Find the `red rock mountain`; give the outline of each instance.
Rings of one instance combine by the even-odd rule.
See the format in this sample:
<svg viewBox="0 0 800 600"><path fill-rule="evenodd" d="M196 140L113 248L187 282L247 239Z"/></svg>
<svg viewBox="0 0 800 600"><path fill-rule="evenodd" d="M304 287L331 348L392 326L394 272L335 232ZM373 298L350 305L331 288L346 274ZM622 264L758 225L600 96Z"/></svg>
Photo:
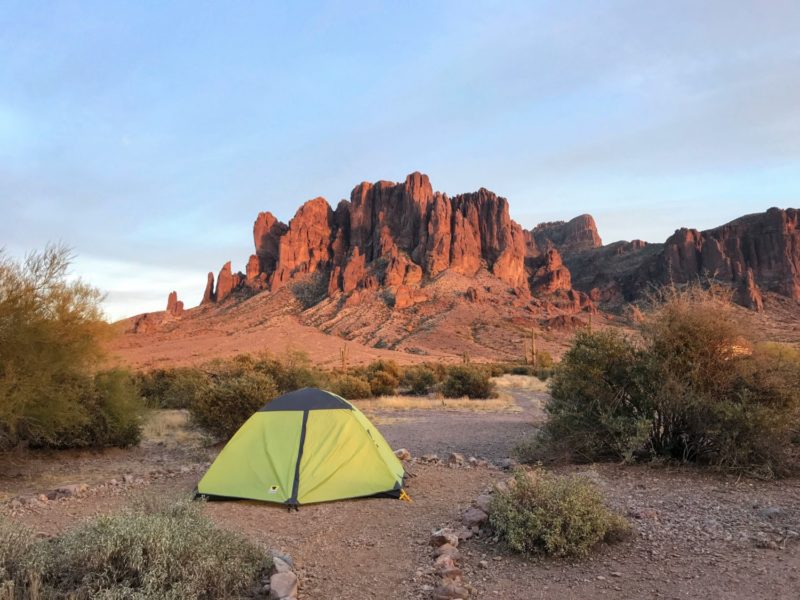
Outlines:
<svg viewBox="0 0 800 600"><path fill-rule="evenodd" d="M800 232L798 209L772 209L764 213L745 216L721 227L701 232L691 229L679 229L662 245L635 240L603 246L593 216L584 214L567 221L543 223L531 230L524 230L510 218L508 201L483 188L476 192L452 196L434 191L426 174L411 173L402 184L385 181L360 183L334 210L321 196L303 204L287 225L268 212L258 213L253 229L255 252L247 261L245 273L234 273L228 261L216 277L210 272L202 304L223 303L231 294L275 291L294 281L314 276L329 297L352 294L364 290L385 290L392 296L395 308L405 308L429 298L419 287L446 271L472 277L484 269L521 297L561 294L575 310L591 309L592 301L610 305L632 300L651 284L684 283L708 276L733 285L737 302L757 310L763 309L763 290L800 300Z"/></svg>
<svg viewBox="0 0 800 600"><path fill-rule="evenodd" d="M535 243L510 217L508 201L485 189L452 197L433 191L427 175L413 173L402 183L383 182L358 184L351 193L349 201L340 201L335 210L321 197L303 204L288 225L280 222L269 212L260 212L254 224L255 254L248 259L246 273L232 273L230 263L226 263L218 275L215 288L213 272L209 274L202 303L220 303L236 291L276 290L290 282L313 274L324 279L328 295L386 288L394 295L397 304L407 306L414 303L415 294L410 291L423 282L447 270L471 277L483 268L521 294L530 293L529 278L533 275L536 285L552 291L569 288L569 276L553 249L554 259L537 266L535 275L526 270L526 256L540 256ZM551 265L562 272L551 277L547 270ZM542 284L546 277L559 281Z"/></svg>
<svg viewBox="0 0 800 600"><path fill-rule="evenodd" d="M648 244L639 240L620 242L600 247L576 246L570 237L561 232L549 238L564 253L565 261L573 276L572 285L588 294L596 301L617 302L636 299L648 286L672 283L680 284L709 279L730 285L735 291L733 298L739 304L759 311L764 308L763 293L768 292L800 301L800 210L771 208L765 212L745 216L717 228L701 231L694 229L679 229L662 244Z"/></svg>

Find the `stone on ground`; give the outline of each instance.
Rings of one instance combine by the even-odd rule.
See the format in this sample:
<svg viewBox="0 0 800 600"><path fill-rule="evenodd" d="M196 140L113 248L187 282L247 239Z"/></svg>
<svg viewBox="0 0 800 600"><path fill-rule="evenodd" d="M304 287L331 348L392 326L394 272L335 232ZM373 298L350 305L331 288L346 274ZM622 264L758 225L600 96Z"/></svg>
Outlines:
<svg viewBox="0 0 800 600"><path fill-rule="evenodd" d="M453 452L448 457L448 465L453 466L460 466L464 465L465 461L464 455L459 453Z"/></svg>
<svg viewBox="0 0 800 600"><path fill-rule="evenodd" d="M469 591L465 588L455 583L449 582L450 583L445 583L437 587L434 591L433 596L434 600L457 600L469 598Z"/></svg>
<svg viewBox="0 0 800 600"><path fill-rule="evenodd" d="M456 533L451 529L445 527L434 532L431 537L430 544L436 548L445 544L449 544L454 547L457 547L459 543L459 539Z"/></svg>
<svg viewBox="0 0 800 600"><path fill-rule="evenodd" d="M395 456L402 461L411 460L411 453L405 448L401 448L394 451Z"/></svg>
<svg viewBox="0 0 800 600"><path fill-rule="evenodd" d="M479 527L485 523L488 518L487 513L480 509L475 507L471 507L462 512L462 521L465 526L470 528L477 526Z"/></svg>
<svg viewBox="0 0 800 600"><path fill-rule="evenodd" d="M270 598L273 600L283 600L296 598L298 588L296 576L292 571L276 573L270 577Z"/></svg>

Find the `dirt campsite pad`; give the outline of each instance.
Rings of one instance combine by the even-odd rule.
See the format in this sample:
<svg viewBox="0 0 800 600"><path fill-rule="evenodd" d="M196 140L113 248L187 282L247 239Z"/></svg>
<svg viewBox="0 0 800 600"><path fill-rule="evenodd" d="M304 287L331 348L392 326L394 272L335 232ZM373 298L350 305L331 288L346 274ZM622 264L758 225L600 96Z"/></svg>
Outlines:
<svg viewBox="0 0 800 600"><path fill-rule="evenodd" d="M614 546L603 546L583 560L530 559L509 554L486 533L461 543L461 569L476 598L530 599L535 598L800 598L800 481L794 479L770 482L716 476L690 469L583 465L557 469L586 476L602 488L611 504L630 519L635 531L631 539ZM371 499L304 506L291 513L281 507L253 502L209 502L204 510L223 527L239 531L274 550L292 555L300 582L300 599L397 599L428 598L435 583L429 539L433 528L458 524L460 515L482 491L510 474L491 467L449 467L444 460L439 464L415 462L409 466L411 503L390 499ZM45 537L71 528L88 518L118 510L143 493L177 497L191 492L218 448L204 448L201 439L181 428L181 413L170 413L149 430L147 441L139 448L122 451L8 457L0 467L1 509ZM483 411L449 407L365 408L393 447L407 447L414 457L437 453L443 460L453 451L499 463L542 417L543 391L507 387L518 409ZM36 502L21 507L8 500L79 482L89 483L89 490L62 499Z"/></svg>

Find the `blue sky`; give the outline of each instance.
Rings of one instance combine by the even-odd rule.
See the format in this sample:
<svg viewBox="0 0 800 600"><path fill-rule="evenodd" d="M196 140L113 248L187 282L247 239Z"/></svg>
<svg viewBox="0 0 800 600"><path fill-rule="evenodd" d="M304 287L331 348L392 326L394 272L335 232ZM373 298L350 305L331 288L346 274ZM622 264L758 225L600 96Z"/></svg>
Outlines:
<svg viewBox="0 0 800 600"><path fill-rule="evenodd" d="M47 2L0 0L0 242L13 256L62 240L79 254L73 272L107 291L106 310L111 319L163 307L172 288L191 306L200 300L207 272L230 260L241 270L252 250L251 225L258 211L270 210L286 222L303 201L321 195L334 204L362 180L400 180L415 169L428 173L435 188L453 194L486 187L510 199L512 217L526 227L587 212L594 214L604 241L637 238L661 242L679 226L712 227L749 212L800 204L800 3L795 0L744 1L444 2Z"/></svg>

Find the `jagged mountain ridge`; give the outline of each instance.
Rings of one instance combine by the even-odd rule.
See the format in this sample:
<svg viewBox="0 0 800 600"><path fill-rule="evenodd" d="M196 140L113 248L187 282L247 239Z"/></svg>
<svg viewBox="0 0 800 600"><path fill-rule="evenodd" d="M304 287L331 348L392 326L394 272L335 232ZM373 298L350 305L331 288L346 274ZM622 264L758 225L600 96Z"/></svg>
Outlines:
<svg viewBox="0 0 800 600"><path fill-rule="evenodd" d="M316 198L303 204L288 224L281 223L269 211L258 214L253 229L255 252L248 260L245 273L233 273L230 262L224 265L215 281L210 272L202 303L220 303L236 291L274 291L294 280L318 273L327 278L327 296L384 288L394 295L394 304L398 309L414 304L415 288L447 270L471 277L483 268L522 296L530 295L531 291L570 291L569 276L553 243L541 250L533 234L525 231L510 218L508 201L483 188L475 192L450 197L440 192L434 192L427 176L417 172L409 175L403 183L383 182L359 184L352 192L349 201L342 200L334 210L323 198ZM582 298L583 305L588 307L588 298Z"/></svg>
<svg viewBox="0 0 800 600"><path fill-rule="evenodd" d="M453 196L434 191L426 175L414 172L402 182L361 183L334 208L321 197L304 203L287 225L268 212L259 213L253 226L254 254L247 259L245 272L234 272L228 261L216 277L210 272L200 308L185 309L175 293L169 295L166 311L129 318L127 332L156 335L128 345L142 347L188 336L194 340L210 331L224 331L225 340L264 331L297 327L361 344L365 347L424 356L458 356L465 350L477 357L517 356L530 329L557 331L587 324L593 314L596 321L625 327L624 307L652 285L687 282L709 275L733 287L736 302L754 310L780 308L783 321L795 319L800 309L800 237L797 209L770 209L706 231L680 229L661 245L636 240L603 245L593 217L584 214L567 221L543 223L527 231L510 218L508 201L487 190ZM204 352L212 357L221 338L216 336Z"/></svg>

